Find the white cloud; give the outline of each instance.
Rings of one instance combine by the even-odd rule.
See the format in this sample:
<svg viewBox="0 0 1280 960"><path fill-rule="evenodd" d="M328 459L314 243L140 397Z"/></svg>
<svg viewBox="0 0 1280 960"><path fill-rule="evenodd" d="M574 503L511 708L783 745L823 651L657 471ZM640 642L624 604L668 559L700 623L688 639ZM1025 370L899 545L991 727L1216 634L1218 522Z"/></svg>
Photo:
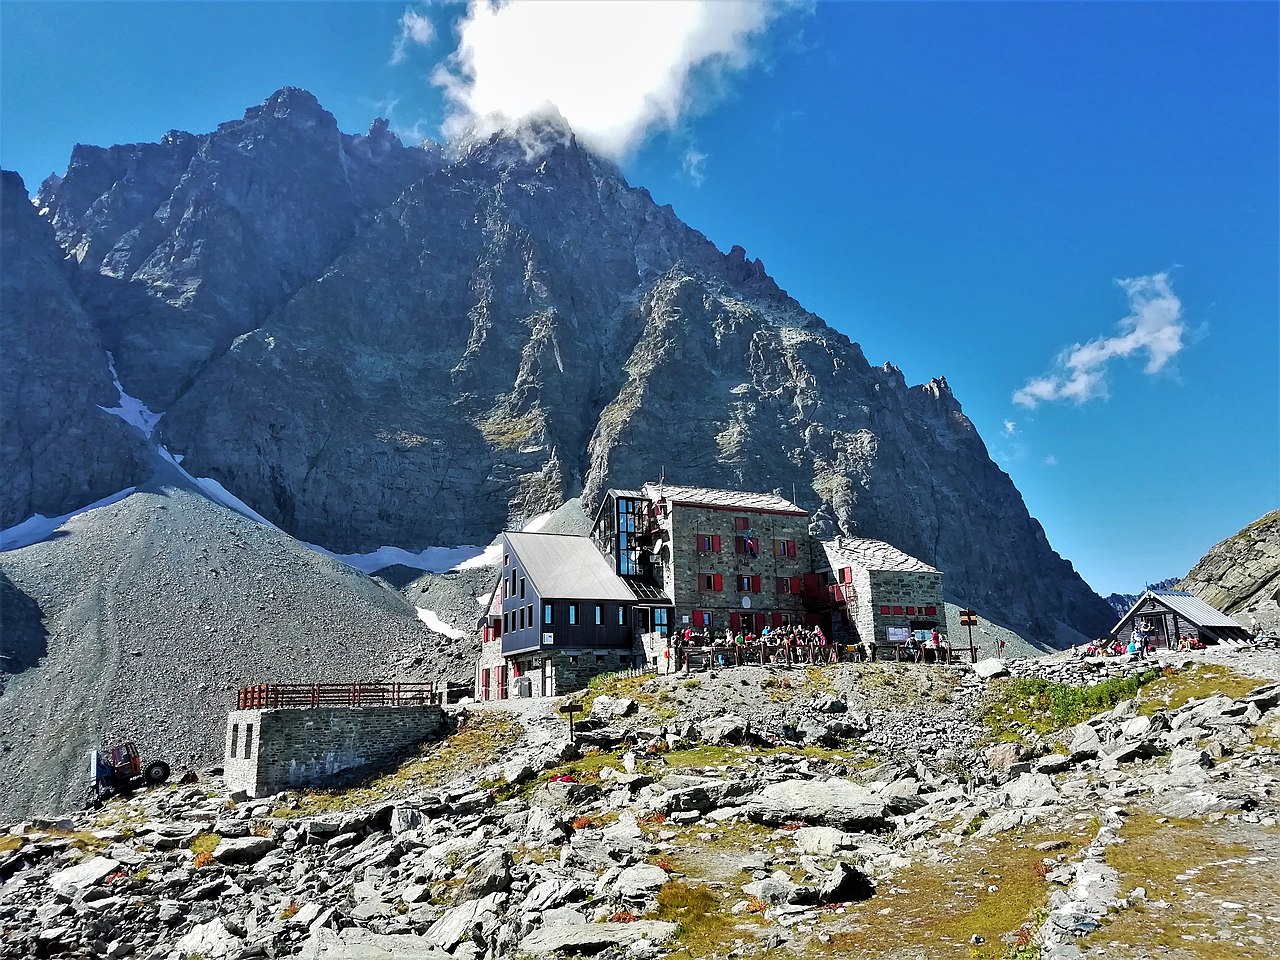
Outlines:
<svg viewBox="0 0 1280 960"><path fill-rule="evenodd" d="M1017 431L1017 427L1015 422L1011 420L1005 419L1003 422L1003 433L1007 436L1013 436Z"/></svg>
<svg viewBox="0 0 1280 960"><path fill-rule="evenodd" d="M394 43L390 63L395 64L402 63L406 58L409 45L428 46L435 37L435 27L428 17L407 7L399 20L400 32Z"/></svg>
<svg viewBox="0 0 1280 960"><path fill-rule="evenodd" d="M1044 465L1052 467L1057 466L1059 462L1057 457L1051 453L1050 455L1046 456L1043 461Z"/></svg>
<svg viewBox="0 0 1280 960"><path fill-rule="evenodd" d="M451 138L472 128L483 134L548 112L554 106L588 147L608 156L622 158L654 131L675 129L686 117L719 95L728 76L749 67L758 55L754 43L783 8L782 4L742 0L616 0L586 3L573 0L470 0L466 15L457 25L458 46L447 62L435 70L431 80L443 89L451 109L443 131Z"/></svg>
<svg viewBox="0 0 1280 960"><path fill-rule="evenodd" d="M696 186L701 186L705 180L705 162L708 158L708 154L698 151L695 147L690 147L686 150L682 163L682 169L685 176Z"/></svg>
<svg viewBox="0 0 1280 960"><path fill-rule="evenodd" d="M1030 380L1012 395L1013 402L1023 407L1034 408L1041 402L1069 400L1079 405L1091 399L1108 396L1107 368L1112 360L1145 353L1147 358L1143 369L1146 374L1159 373L1183 348L1187 329L1182 317L1182 304L1171 288L1168 274L1163 272L1154 275L1116 281L1129 298L1130 314L1119 322L1119 335L1076 344L1061 353L1055 362L1055 370Z"/></svg>

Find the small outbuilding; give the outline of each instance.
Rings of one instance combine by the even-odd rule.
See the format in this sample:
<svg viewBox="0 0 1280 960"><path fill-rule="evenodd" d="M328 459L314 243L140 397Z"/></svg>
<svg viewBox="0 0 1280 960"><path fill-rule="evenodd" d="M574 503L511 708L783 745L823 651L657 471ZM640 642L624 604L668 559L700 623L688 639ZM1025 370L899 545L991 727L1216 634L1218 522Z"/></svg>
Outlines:
<svg viewBox="0 0 1280 960"><path fill-rule="evenodd" d="M1250 636L1248 630L1236 621L1199 598L1185 591L1167 590L1147 590L1111 631L1112 641L1127 644L1137 634L1144 635L1148 643L1176 650L1182 637L1191 637L1206 645L1247 640Z"/></svg>

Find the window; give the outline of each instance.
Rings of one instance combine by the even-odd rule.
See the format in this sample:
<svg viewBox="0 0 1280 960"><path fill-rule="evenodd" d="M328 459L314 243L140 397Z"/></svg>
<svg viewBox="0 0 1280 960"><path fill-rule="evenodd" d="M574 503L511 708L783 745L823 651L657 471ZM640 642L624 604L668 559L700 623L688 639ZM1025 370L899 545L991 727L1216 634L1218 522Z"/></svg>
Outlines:
<svg viewBox="0 0 1280 960"><path fill-rule="evenodd" d="M526 594L526 578L522 576L519 581L519 595L520 599L524 599Z"/></svg>
<svg viewBox="0 0 1280 960"><path fill-rule="evenodd" d="M694 610L691 613L691 625L696 627L711 626L711 616L708 611Z"/></svg>
<svg viewBox="0 0 1280 960"><path fill-rule="evenodd" d="M578 624L579 607L579 603L571 603L568 605L569 617L569 624L574 625Z"/></svg>
<svg viewBox="0 0 1280 960"><path fill-rule="evenodd" d="M526 607L527 613L527 620L528 626L533 627L535 622L534 611L534 606L531 604Z"/></svg>
<svg viewBox="0 0 1280 960"><path fill-rule="evenodd" d="M526 615L524 607L520 607L518 612L519 620L519 629L524 629L526 626Z"/></svg>
<svg viewBox="0 0 1280 960"><path fill-rule="evenodd" d="M734 522L735 530L740 531L744 531L749 529L749 521L747 517L735 517Z"/></svg>
<svg viewBox="0 0 1280 960"><path fill-rule="evenodd" d="M232 725L230 744L230 755L233 759L236 757L238 746L239 732L240 728L238 723Z"/></svg>
<svg viewBox="0 0 1280 960"><path fill-rule="evenodd" d="M791 582L790 578L784 577L778 577L776 580L776 591L780 594L791 594Z"/></svg>
<svg viewBox="0 0 1280 960"><path fill-rule="evenodd" d="M548 601L543 601L543 624L550 625L554 623L553 614L553 607L552 603Z"/></svg>
<svg viewBox="0 0 1280 960"><path fill-rule="evenodd" d="M924 611L926 616L937 616L937 608L934 606L925 606Z"/></svg>
<svg viewBox="0 0 1280 960"><path fill-rule="evenodd" d="M908 606L906 609L907 616L914 616L916 613L916 607L912 606Z"/></svg>
<svg viewBox="0 0 1280 960"><path fill-rule="evenodd" d="M595 654L595 662L598 664L603 663L606 657L602 654Z"/></svg>
<svg viewBox="0 0 1280 960"><path fill-rule="evenodd" d="M721 592L723 589L723 574L705 573L706 574L699 574L701 589L706 591Z"/></svg>
<svg viewBox="0 0 1280 960"><path fill-rule="evenodd" d="M901 616L903 613L903 607L896 605L892 607L892 611L893 615L897 616Z"/></svg>
<svg viewBox="0 0 1280 960"><path fill-rule="evenodd" d="M243 756L246 760L252 757L253 737L254 724L247 724L245 727L245 735Z"/></svg>
<svg viewBox="0 0 1280 960"><path fill-rule="evenodd" d="M738 583L738 592L745 592L756 593L760 592L761 580L760 576L744 576L737 577Z"/></svg>
<svg viewBox="0 0 1280 960"><path fill-rule="evenodd" d="M740 536L735 536L735 553L747 555L754 557L759 556L759 538Z"/></svg>
<svg viewBox="0 0 1280 960"><path fill-rule="evenodd" d="M595 604L595 625L603 625L603 605L599 604Z"/></svg>
<svg viewBox="0 0 1280 960"><path fill-rule="evenodd" d="M879 605L879 611L880 615L890 615L890 607L886 605Z"/></svg>
<svg viewBox="0 0 1280 960"><path fill-rule="evenodd" d="M704 535L700 534L696 536L696 548L698 553L721 553L721 537L717 535Z"/></svg>
<svg viewBox="0 0 1280 960"><path fill-rule="evenodd" d="M504 567L510 566L510 557L509 553L504 555L504 559L503 563Z"/></svg>
<svg viewBox="0 0 1280 960"><path fill-rule="evenodd" d="M617 621L619 626L625 626L627 621L627 615L626 607L620 605L618 609L618 614Z"/></svg>
<svg viewBox="0 0 1280 960"><path fill-rule="evenodd" d="M668 635L670 623L670 612L668 608L658 608L653 610L653 627L655 632L664 637Z"/></svg>
<svg viewBox="0 0 1280 960"><path fill-rule="evenodd" d="M778 557L796 557L796 542L793 540L774 540L774 554Z"/></svg>
<svg viewBox="0 0 1280 960"><path fill-rule="evenodd" d="M618 540L617 573L622 576L635 576L639 574L640 547L637 535L643 531L642 523L645 506L645 501L633 498L618 497L615 504Z"/></svg>

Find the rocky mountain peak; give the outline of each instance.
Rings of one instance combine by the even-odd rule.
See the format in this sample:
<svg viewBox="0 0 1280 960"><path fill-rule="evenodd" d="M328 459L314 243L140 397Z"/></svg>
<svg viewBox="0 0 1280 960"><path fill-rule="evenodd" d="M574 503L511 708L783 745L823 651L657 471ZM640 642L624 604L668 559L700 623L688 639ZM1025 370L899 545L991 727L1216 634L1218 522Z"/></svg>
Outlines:
<svg viewBox="0 0 1280 960"><path fill-rule="evenodd" d="M336 128L336 120L319 102L310 92L298 87L284 87L275 92L260 104L246 109L244 116L244 121L253 121L262 119L287 120L296 124L313 125Z"/></svg>

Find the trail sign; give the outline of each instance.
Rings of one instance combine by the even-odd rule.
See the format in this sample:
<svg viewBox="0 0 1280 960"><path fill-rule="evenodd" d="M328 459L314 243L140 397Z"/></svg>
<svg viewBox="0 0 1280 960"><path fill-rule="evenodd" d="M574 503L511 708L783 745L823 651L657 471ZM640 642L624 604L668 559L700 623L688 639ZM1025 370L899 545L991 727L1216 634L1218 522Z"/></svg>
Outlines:
<svg viewBox="0 0 1280 960"><path fill-rule="evenodd" d="M961 625L969 627L976 626L978 619L976 612L972 610L964 609L959 612Z"/></svg>
<svg viewBox="0 0 1280 960"><path fill-rule="evenodd" d="M558 708L559 712L568 715L569 731L569 739L571 743L574 739L574 724L573 717L574 713L579 713L583 712L583 705L579 702L573 701L569 701Z"/></svg>

